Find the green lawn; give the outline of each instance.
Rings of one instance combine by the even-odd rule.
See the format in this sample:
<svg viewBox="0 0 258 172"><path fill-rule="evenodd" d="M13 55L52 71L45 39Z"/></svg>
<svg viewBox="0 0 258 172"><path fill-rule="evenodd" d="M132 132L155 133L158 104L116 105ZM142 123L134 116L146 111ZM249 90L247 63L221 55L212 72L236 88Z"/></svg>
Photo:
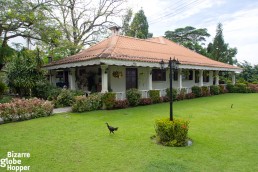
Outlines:
<svg viewBox="0 0 258 172"><path fill-rule="evenodd" d="M31 171L38 171L42 172L49 171L119 171L194 171L258 171L258 94L228 94L216 96L182 101L174 103L174 112L176 117L190 118L190 125L189 136L193 141L193 145L189 147L177 148L158 145L153 142L150 137L155 134L154 127L154 120L160 118L169 117L169 104L165 103L120 110L104 111L98 111L79 114L73 113L63 114L21 122L0 125L0 159L6 157L7 151L24 152L29 152L32 156L27 159L22 159L22 165L31 165ZM109 134L104 122L108 122L114 126L118 126L119 130L114 134ZM0 171L4 170L0 166Z"/></svg>

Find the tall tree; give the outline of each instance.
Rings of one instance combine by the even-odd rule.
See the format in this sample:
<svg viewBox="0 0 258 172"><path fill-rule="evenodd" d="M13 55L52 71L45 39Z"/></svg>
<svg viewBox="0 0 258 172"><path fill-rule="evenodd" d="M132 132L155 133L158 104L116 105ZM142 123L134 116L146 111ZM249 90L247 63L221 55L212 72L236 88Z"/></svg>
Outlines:
<svg viewBox="0 0 258 172"><path fill-rule="evenodd" d="M228 44L224 41L222 24L220 23L218 23L216 31L215 39L214 37L213 43L209 43L207 50L209 57L215 60L230 64L236 64L237 62L236 58L235 60L235 56L237 53L237 48L230 48Z"/></svg>
<svg viewBox="0 0 258 172"><path fill-rule="evenodd" d="M63 34L69 45L67 48L69 49L69 56L78 53L84 46L92 44L96 42L98 35L106 31L107 27L113 24L114 19L122 10L121 6L125 0L103 0L95 1L73 0L53 0L52 3L54 10L49 13L59 24Z"/></svg>
<svg viewBox="0 0 258 172"><path fill-rule="evenodd" d="M166 31L165 33L165 37L184 46L201 54L206 55L206 50L203 46L205 41L207 40L205 39L211 35L208 33L206 28L203 28L197 29L191 26L187 26L183 28L178 28L173 31Z"/></svg>
<svg viewBox="0 0 258 172"><path fill-rule="evenodd" d="M49 1L45 0L0 0L0 36L1 42L0 53L1 51L0 58L0 70L1 70L11 53L5 53L10 51L10 47L9 49L8 41L14 38L21 37L31 40L31 39L38 40L48 41L51 39L51 35L55 35L55 26L47 16L46 13L48 9L48 5Z"/></svg>
<svg viewBox="0 0 258 172"><path fill-rule="evenodd" d="M244 63L238 63L238 66L242 68L243 68L243 72L241 72L238 76L238 80L242 80L241 79L247 82L253 83L251 82L258 83L258 65L256 65L252 66L251 64L246 61L242 62Z"/></svg>
<svg viewBox="0 0 258 172"><path fill-rule="evenodd" d="M127 35L128 36L135 37L139 38L144 39L148 38L148 34L149 34L148 30L149 26L148 24L147 17L145 15L143 10L141 9L142 10L138 10L140 11L136 13L130 26L130 30Z"/></svg>
<svg viewBox="0 0 258 172"><path fill-rule="evenodd" d="M125 35L129 35L130 29L130 24L132 17L133 12L132 9L127 9L126 13L122 18L122 34Z"/></svg>

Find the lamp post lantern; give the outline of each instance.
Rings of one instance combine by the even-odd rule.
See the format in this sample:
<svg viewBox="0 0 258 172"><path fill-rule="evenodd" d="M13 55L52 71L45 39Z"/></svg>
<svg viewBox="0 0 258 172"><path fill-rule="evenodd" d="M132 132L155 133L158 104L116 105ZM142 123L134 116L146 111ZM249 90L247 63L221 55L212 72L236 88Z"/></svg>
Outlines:
<svg viewBox="0 0 258 172"><path fill-rule="evenodd" d="M172 79L173 71L177 69L179 64L180 64L180 62L174 58L173 61L170 56L169 64L170 76L169 74L170 78L169 76L170 80L170 96L169 94L170 98L170 121L173 121L173 98L172 91L173 93ZM164 62L163 59L160 63L161 65L162 70L164 67Z"/></svg>

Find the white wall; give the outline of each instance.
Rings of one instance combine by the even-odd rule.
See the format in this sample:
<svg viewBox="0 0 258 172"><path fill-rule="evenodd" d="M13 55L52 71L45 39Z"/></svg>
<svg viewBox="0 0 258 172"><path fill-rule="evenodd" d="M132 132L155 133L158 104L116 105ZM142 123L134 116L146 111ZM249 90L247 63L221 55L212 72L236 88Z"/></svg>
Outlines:
<svg viewBox="0 0 258 172"><path fill-rule="evenodd" d="M121 66L111 66L107 67L109 68L109 75L108 80L109 86L112 90L114 92L124 92L126 89L126 78L125 80L126 76L125 67ZM112 76L114 75L112 75L114 71L117 71L122 72L122 77L120 78L116 78Z"/></svg>

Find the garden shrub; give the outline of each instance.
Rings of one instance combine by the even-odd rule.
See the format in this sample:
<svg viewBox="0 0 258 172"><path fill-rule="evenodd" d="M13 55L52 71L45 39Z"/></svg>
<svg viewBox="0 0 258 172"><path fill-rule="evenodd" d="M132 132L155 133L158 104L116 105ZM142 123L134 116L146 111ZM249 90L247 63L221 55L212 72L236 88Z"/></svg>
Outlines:
<svg viewBox="0 0 258 172"><path fill-rule="evenodd" d="M34 97L41 98L47 100L50 96L54 96L55 94L54 95L52 94L52 90L57 88L57 87L50 84L49 82L45 81L40 81L38 82L37 82L35 87L32 90L32 96ZM55 100L61 91L60 87L59 89L60 91L58 93L55 98Z"/></svg>
<svg viewBox="0 0 258 172"><path fill-rule="evenodd" d="M0 81L0 99L4 93L5 92L7 88L5 84L4 83Z"/></svg>
<svg viewBox="0 0 258 172"><path fill-rule="evenodd" d="M111 92L106 92L108 93L104 93L104 95L102 97L102 102L104 106L105 109L113 109L115 103L116 97L115 93Z"/></svg>
<svg viewBox="0 0 258 172"><path fill-rule="evenodd" d="M178 101L183 100L185 99L186 89L182 88L176 98Z"/></svg>
<svg viewBox="0 0 258 172"><path fill-rule="evenodd" d="M193 93L187 93L185 96L186 99L191 99L195 98L195 94Z"/></svg>
<svg viewBox="0 0 258 172"><path fill-rule="evenodd" d="M139 93L138 89L132 88L134 89L130 89L126 91L126 95L128 102L129 100L129 105L132 106L137 106L139 104L141 96L140 91Z"/></svg>
<svg viewBox="0 0 258 172"><path fill-rule="evenodd" d="M116 100L114 106L115 109L123 109L129 107L129 103L128 100Z"/></svg>
<svg viewBox="0 0 258 172"><path fill-rule="evenodd" d="M34 99L11 99L13 100L9 103L6 103L0 104L0 118L2 118L3 122L6 123L6 122L19 121L45 116L49 116L51 115L53 110L53 106L51 102L49 101L42 100L37 98L32 98Z"/></svg>
<svg viewBox="0 0 258 172"><path fill-rule="evenodd" d="M148 105L152 104L152 99L150 98L141 98L139 104L142 105Z"/></svg>
<svg viewBox="0 0 258 172"><path fill-rule="evenodd" d="M247 85L243 83L238 83L234 85L234 92L239 93L248 93Z"/></svg>
<svg viewBox="0 0 258 172"><path fill-rule="evenodd" d="M186 146L188 137L187 137L189 125L189 121L181 119L175 119L172 121L171 121L168 119L160 119L155 121L155 129L157 138L157 142L162 144L166 146L174 146L179 147Z"/></svg>
<svg viewBox="0 0 258 172"><path fill-rule="evenodd" d="M196 94L195 95L195 97L201 97L202 96L202 92L201 87L195 86L193 86L192 89L192 93Z"/></svg>
<svg viewBox="0 0 258 172"><path fill-rule="evenodd" d="M84 96L77 96L74 98L75 100L72 106L72 111L75 112L83 112L96 110L101 109L102 105L102 94L94 93L95 94L91 94L87 97L83 95Z"/></svg>
<svg viewBox="0 0 258 172"><path fill-rule="evenodd" d="M161 96L162 102L169 102L170 100L171 99L167 96L163 96L162 98Z"/></svg>
<svg viewBox="0 0 258 172"><path fill-rule="evenodd" d="M74 100L74 97L72 93L69 89L64 89L66 88L62 89L60 93L57 97L56 101L54 101L55 103L55 107L64 107L71 106Z"/></svg>
<svg viewBox="0 0 258 172"><path fill-rule="evenodd" d="M177 90L173 88L172 91L172 96L173 100L176 100L177 92ZM167 88L166 91L166 95L170 100L170 88Z"/></svg>
<svg viewBox="0 0 258 172"><path fill-rule="evenodd" d="M211 85L210 88L210 94L213 95L218 95L219 94L219 90L220 90L219 86L215 85Z"/></svg>
<svg viewBox="0 0 258 172"><path fill-rule="evenodd" d="M210 96L210 92L208 87L206 86L202 86L201 89L201 95L204 96Z"/></svg>
<svg viewBox="0 0 258 172"><path fill-rule="evenodd" d="M158 103L162 102L161 97L160 99L160 94L159 90L150 90L149 93L150 98L152 101L152 103Z"/></svg>
<svg viewBox="0 0 258 172"><path fill-rule="evenodd" d="M227 89L229 93L234 93L235 92L235 88L233 84L229 83L226 85L226 89Z"/></svg>
<svg viewBox="0 0 258 172"><path fill-rule="evenodd" d="M54 101L52 100L57 100L58 95L61 93L62 89L63 88L57 87L53 87L53 88L49 90L49 94L47 98L47 100Z"/></svg>

